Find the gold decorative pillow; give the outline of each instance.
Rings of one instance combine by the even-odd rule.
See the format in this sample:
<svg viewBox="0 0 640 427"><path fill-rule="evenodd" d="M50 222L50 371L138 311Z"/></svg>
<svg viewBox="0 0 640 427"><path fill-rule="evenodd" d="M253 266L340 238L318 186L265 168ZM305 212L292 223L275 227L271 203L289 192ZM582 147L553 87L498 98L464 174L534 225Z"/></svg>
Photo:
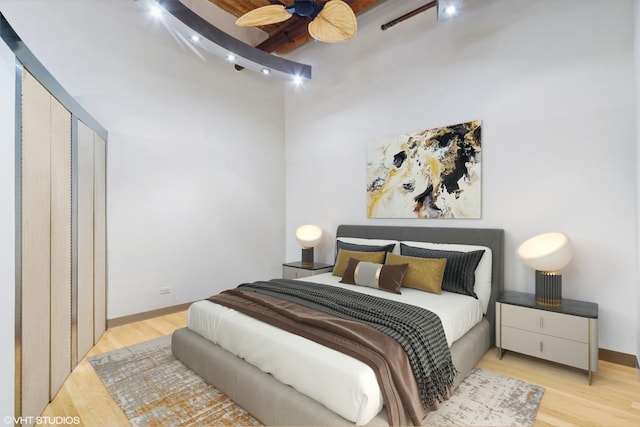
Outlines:
<svg viewBox="0 0 640 427"><path fill-rule="evenodd" d="M354 258L357 260L378 263L384 263L386 252L363 252L349 251L340 248L337 256L332 275L342 277L348 264L350 258Z"/></svg>
<svg viewBox="0 0 640 427"><path fill-rule="evenodd" d="M446 264L446 259L419 258L415 257L398 255L390 253L387 257L385 263L388 264L408 264L408 268L401 285L405 287L413 288L439 294L441 294L442 282Z"/></svg>

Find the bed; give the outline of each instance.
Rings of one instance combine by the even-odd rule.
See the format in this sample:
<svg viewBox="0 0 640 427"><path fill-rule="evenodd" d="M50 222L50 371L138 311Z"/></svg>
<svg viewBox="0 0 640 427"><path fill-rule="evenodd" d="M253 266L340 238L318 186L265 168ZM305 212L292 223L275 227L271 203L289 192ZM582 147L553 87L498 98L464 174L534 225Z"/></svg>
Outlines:
<svg viewBox="0 0 640 427"><path fill-rule="evenodd" d="M172 340L172 353L205 380L223 392L266 425L390 425L386 411L373 392L362 400L373 404L357 411L370 412L353 416L343 416L342 408L335 407L323 400L332 398L331 388L322 384L323 378L332 385L331 372L316 377L300 374L305 365L313 365L312 371L316 370L315 363L291 363L306 355L297 352L306 351L312 354L320 353L299 343L267 346L260 341L267 333L254 325L245 329L246 333L255 332L255 338L247 339L242 329L229 331L231 345L213 337L221 325L208 326L203 316L213 304L198 301L189 310L189 327L175 331ZM336 232L336 239L342 242L378 242L391 241L419 246L419 241L435 244L481 246L490 250L490 286L484 297L477 299L476 305L480 306L479 321L460 330L458 326L445 326L447 341L450 346L451 358L459 374L455 379L454 386L459 384L495 342L495 300L503 288L503 230L496 229L411 227L340 225ZM293 388L287 378L280 382L276 364L288 365L299 370L284 374L294 377L312 377L311 383L317 382L315 389L321 391L318 396L308 393L303 386ZM268 368L258 368L262 362L254 360L243 353L246 342L269 351L256 357L268 360ZM358 371L357 362L352 369L349 361L336 362L324 355L318 359L329 361L329 365L343 369L333 376L340 379L345 371ZM306 279L336 286L336 278L329 273L324 277L316 276ZM402 294L413 300L416 290L405 292L404 287ZM441 300L456 297L443 291ZM236 342L233 348L233 336L246 338ZM277 350L282 353L270 353Z"/></svg>

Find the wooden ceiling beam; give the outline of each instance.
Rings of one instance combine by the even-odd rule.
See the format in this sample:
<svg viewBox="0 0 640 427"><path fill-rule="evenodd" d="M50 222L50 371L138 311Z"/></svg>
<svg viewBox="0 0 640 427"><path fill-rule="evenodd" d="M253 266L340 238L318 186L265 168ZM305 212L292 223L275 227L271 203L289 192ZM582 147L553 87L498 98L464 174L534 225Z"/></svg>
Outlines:
<svg viewBox="0 0 640 427"><path fill-rule="evenodd" d="M301 17L292 17L286 24L281 26L274 32L270 34L268 39L267 39L255 47L269 53L283 54L289 52L305 43L311 39L307 29L309 20Z"/></svg>
<svg viewBox="0 0 640 427"><path fill-rule="evenodd" d="M281 23L257 27L268 33L268 38L256 47L266 52L278 54L285 54L304 44L313 39L308 33L307 27L309 23L309 19L294 15L290 19ZM286 5L294 4L294 0L209 0L209 1L231 14L237 17L241 16L245 13L258 7L278 3ZM356 15L379 2L381 0L343 0L350 6ZM316 4L324 4L327 0L316 0Z"/></svg>

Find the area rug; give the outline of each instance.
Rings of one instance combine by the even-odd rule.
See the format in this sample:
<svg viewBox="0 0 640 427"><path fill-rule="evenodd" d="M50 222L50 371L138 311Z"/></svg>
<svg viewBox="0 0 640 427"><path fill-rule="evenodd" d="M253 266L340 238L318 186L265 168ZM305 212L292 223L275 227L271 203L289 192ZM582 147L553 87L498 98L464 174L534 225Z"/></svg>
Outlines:
<svg viewBox="0 0 640 427"><path fill-rule="evenodd" d="M170 336L166 336L129 347L90 357L89 361L114 400L122 409L133 426L244 426L261 425L260 422L219 391L207 383L171 355ZM450 399L444 402L438 410L429 414L424 423L430 426L533 426L537 411L544 392L543 388L486 370L477 368L457 388Z"/></svg>
<svg viewBox="0 0 640 427"><path fill-rule="evenodd" d="M427 416L425 425L433 426L532 426L535 422L537 411L544 393L544 388L480 368L475 368L455 390L451 398L441 404L437 411L432 412Z"/></svg>
<svg viewBox="0 0 640 427"><path fill-rule="evenodd" d="M123 411L133 426L243 426L262 425L259 421L237 405L225 395L205 382L196 374L171 355L171 336L164 336L159 338L124 348L90 357L89 361L114 400Z"/></svg>

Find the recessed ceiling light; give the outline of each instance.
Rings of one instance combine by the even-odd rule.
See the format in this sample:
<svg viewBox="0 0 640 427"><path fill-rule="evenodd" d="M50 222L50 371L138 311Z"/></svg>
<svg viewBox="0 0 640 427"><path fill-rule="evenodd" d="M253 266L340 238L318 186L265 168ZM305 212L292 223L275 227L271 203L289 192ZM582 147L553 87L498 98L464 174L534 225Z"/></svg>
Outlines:
<svg viewBox="0 0 640 427"><path fill-rule="evenodd" d="M163 10L159 5L155 5L151 7L151 12L152 16L157 18L161 17L163 13Z"/></svg>
<svg viewBox="0 0 640 427"><path fill-rule="evenodd" d="M444 10L445 14L449 16L452 16L456 14L457 13L457 9L456 6L452 5L448 5Z"/></svg>
<svg viewBox="0 0 640 427"><path fill-rule="evenodd" d="M271 55L265 55L264 51L243 43L239 44L237 39L199 17L184 4L193 2L191 0L137 0L133 1L142 9L148 18L162 24L174 37L180 45L183 41L194 54L204 60L206 54L212 54L223 60L228 61L237 70L248 69L255 72L262 73L270 78L279 77L291 81L295 74L299 74L304 78L311 79L311 66Z"/></svg>
<svg viewBox="0 0 640 427"><path fill-rule="evenodd" d="M299 75L295 75L293 79L293 81L294 85L298 86L302 84L303 80L303 78Z"/></svg>

